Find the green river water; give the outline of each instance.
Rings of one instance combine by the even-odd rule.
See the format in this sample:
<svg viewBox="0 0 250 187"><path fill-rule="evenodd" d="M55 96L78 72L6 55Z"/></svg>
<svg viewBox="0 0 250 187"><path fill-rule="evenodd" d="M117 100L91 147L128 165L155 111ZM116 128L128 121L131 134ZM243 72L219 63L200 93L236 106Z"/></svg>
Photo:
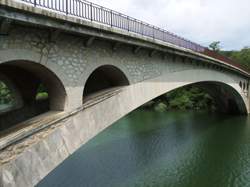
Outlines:
<svg viewBox="0 0 250 187"><path fill-rule="evenodd" d="M141 110L137 110L120 120L101 133L77 151L53 171L38 184L39 187L130 187L246 187L250 186L250 118L245 116L232 116L193 112L158 112Z"/></svg>

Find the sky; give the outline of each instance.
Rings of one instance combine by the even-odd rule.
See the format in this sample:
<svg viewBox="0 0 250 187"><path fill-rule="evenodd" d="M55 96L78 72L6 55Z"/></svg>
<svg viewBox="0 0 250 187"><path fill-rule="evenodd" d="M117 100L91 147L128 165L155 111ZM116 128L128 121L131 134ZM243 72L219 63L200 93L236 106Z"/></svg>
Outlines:
<svg viewBox="0 0 250 187"><path fill-rule="evenodd" d="M92 2L123 13L167 30L204 46L208 46L212 41L220 41L222 49L227 50L237 50L250 45L250 0L89 0Z"/></svg>

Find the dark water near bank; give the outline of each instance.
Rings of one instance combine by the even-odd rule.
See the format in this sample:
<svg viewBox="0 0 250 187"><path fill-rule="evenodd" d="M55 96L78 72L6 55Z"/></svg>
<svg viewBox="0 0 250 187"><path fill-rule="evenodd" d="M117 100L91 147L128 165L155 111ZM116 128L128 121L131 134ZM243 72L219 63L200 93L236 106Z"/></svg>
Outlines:
<svg viewBox="0 0 250 187"><path fill-rule="evenodd" d="M250 117L227 116L204 113L178 112L173 112L163 113L137 110L119 121L106 130L81 148L56 169L39 184L39 186L64 187L173 187L250 187Z"/></svg>

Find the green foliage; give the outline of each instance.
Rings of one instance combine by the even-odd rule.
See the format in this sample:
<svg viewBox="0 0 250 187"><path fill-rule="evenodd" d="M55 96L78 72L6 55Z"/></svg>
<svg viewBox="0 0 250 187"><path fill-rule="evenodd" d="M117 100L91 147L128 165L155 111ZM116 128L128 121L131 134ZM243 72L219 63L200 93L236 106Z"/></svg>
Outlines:
<svg viewBox="0 0 250 187"><path fill-rule="evenodd" d="M250 68L250 47L245 47L239 51L220 51L221 54L230 58L236 62L248 68L249 70Z"/></svg>
<svg viewBox="0 0 250 187"><path fill-rule="evenodd" d="M39 92L38 94L37 92L36 99L37 100L44 100L48 99L48 93L46 92Z"/></svg>
<svg viewBox="0 0 250 187"><path fill-rule="evenodd" d="M189 87L180 88L169 93L161 96L148 103L143 106L144 109L153 109L161 112L169 110L207 110L212 111L216 110L216 106L214 101L212 97L201 89L197 87L193 86L189 86Z"/></svg>
<svg viewBox="0 0 250 187"><path fill-rule="evenodd" d="M4 82L0 81L0 105L11 105L14 101L13 95L12 94L8 87L6 86ZM47 90L43 84L40 84L37 90L37 94L35 99L38 100L43 100L48 99L48 94Z"/></svg>
<svg viewBox="0 0 250 187"><path fill-rule="evenodd" d="M40 84L37 90L38 94L39 93L47 92L47 90L45 86L43 85L45 84Z"/></svg>
<svg viewBox="0 0 250 187"><path fill-rule="evenodd" d="M163 112L167 110L167 105L164 103L163 102L159 103L159 104L154 106L154 110L159 112Z"/></svg>
<svg viewBox="0 0 250 187"><path fill-rule="evenodd" d="M11 104L13 101L13 97L8 87L1 81L0 82L0 104Z"/></svg>
<svg viewBox="0 0 250 187"><path fill-rule="evenodd" d="M44 100L48 99L49 96L46 88L44 85L45 84L40 84L37 90L36 99L37 100Z"/></svg>
<svg viewBox="0 0 250 187"><path fill-rule="evenodd" d="M193 86L188 87L182 88L181 88L167 94L168 100L168 107L169 109L186 110L214 110L215 107L215 103L212 97L201 89L197 87Z"/></svg>
<svg viewBox="0 0 250 187"><path fill-rule="evenodd" d="M234 50L230 51L227 51L221 50L220 42L218 41L214 41L209 45L209 49L210 49L223 55L233 60L237 63L238 63L243 66L250 70L250 47L245 47L242 49L238 51Z"/></svg>
<svg viewBox="0 0 250 187"><path fill-rule="evenodd" d="M220 51L221 47L220 46L220 41L214 41L216 42L212 42L209 46L210 49L217 52Z"/></svg>

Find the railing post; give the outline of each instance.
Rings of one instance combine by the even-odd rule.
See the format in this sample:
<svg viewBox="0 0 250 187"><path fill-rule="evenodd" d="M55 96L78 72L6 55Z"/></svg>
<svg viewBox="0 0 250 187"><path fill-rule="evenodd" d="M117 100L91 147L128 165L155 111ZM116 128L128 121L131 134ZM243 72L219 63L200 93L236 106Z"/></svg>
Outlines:
<svg viewBox="0 0 250 187"><path fill-rule="evenodd" d="M92 11L93 5L94 4L90 3L90 10L91 8L90 12L91 16L91 21L93 21L93 15Z"/></svg>
<svg viewBox="0 0 250 187"><path fill-rule="evenodd" d="M128 27L128 31L130 31L129 18L129 16L127 16L127 21Z"/></svg>
<svg viewBox="0 0 250 187"><path fill-rule="evenodd" d="M111 17L111 24L110 22L112 28L113 26L113 11L111 9L110 13Z"/></svg>
<svg viewBox="0 0 250 187"><path fill-rule="evenodd" d="M153 39L155 39L155 29L153 25L152 29L153 27Z"/></svg>
<svg viewBox="0 0 250 187"><path fill-rule="evenodd" d="M103 16L102 12L103 14L103 7L101 5L101 8L99 12L99 16L100 20L98 21L105 23L105 22L104 19L105 21L105 16Z"/></svg>
<svg viewBox="0 0 250 187"><path fill-rule="evenodd" d="M70 0L66 0L66 15L68 15L68 1Z"/></svg>
<svg viewBox="0 0 250 187"><path fill-rule="evenodd" d="M34 0L34 5L36 8L37 3L36 0Z"/></svg>
<svg viewBox="0 0 250 187"><path fill-rule="evenodd" d="M141 34L144 35L144 25L142 21L141 22Z"/></svg>

